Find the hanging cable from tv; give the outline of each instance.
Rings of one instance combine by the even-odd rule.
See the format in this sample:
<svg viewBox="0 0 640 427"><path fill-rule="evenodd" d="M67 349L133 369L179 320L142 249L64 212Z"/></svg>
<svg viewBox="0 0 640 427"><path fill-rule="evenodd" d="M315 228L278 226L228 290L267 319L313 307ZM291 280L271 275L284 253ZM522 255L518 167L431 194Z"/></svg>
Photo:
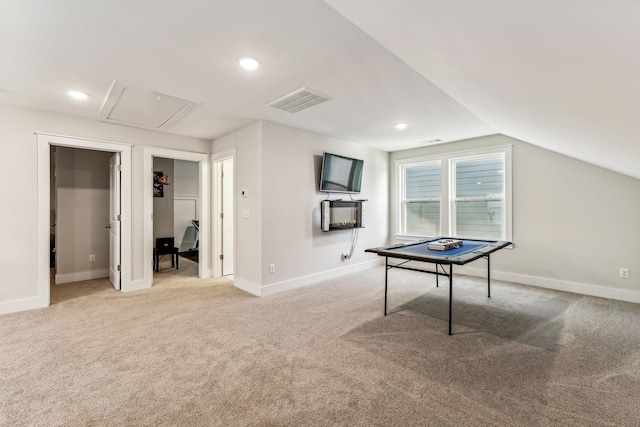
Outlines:
<svg viewBox="0 0 640 427"><path fill-rule="evenodd" d="M354 253L355 247L357 243L359 232L359 228L355 228L352 230L352 234L350 242L347 249L343 252L342 257L344 259L350 259Z"/></svg>

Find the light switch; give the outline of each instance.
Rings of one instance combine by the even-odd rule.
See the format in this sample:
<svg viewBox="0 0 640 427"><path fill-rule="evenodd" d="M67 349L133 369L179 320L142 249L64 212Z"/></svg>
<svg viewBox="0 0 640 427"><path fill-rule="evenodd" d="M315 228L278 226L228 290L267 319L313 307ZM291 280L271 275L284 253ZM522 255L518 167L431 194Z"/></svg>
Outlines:
<svg viewBox="0 0 640 427"><path fill-rule="evenodd" d="M244 219L248 219L250 218L250 214L249 210L244 210L243 213L243 217Z"/></svg>

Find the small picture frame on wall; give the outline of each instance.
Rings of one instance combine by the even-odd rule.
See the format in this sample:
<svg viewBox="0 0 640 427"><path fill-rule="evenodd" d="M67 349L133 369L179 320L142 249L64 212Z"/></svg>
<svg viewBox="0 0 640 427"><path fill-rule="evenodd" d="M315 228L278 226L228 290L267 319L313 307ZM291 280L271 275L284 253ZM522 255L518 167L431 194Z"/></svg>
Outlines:
<svg viewBox="0 0 640 427"><path fill-rule="evenodd" d="M153 175L153 197L164 197L164 184L166 184L166 176L165 178L163 172L155 172L154 170Z"/></svg>

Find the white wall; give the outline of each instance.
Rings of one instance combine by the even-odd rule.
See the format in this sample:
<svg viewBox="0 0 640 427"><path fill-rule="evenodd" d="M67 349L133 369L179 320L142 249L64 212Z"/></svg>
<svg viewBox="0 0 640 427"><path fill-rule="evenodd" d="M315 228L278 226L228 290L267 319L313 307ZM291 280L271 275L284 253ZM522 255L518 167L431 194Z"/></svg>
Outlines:
<svg viewBox="0 0 640 427"><path fill-rule="evenodd" d="M388 153L368 148L362 145L338 140L321 135L271 123L266 121L263 125L263 248L262 283L270 292L294 285L306 276L317 275L338 269L348 270L359 264L378 259L375 255L364 253L364 249L386 244L388 236ZM328 197L319 191L319 178L323 151L364 160L364 168L361 193L352 196L356 199L366 199L366 227L359 230L359 238L352 259L342 260L342 253L348 248L352 234L351 230L320 231L320 202ZM276 274L269 274L269 264L276 264ZM349 195L332 194L331 198L349 198Z"/></svg>
<svg viewBox="0 0 640 427"><path fill-rule="evenodd" d="M262 273L262 175L262 122L258 122L213 141L212 146L212 153L218 153L235 148L236 152L235 165L235 189L236 207L235 216L236 248L234 279L234 285L251 292L256 293L261 289ZM243 189L247 189L249 196L244 198L239 194ZM249 213L249 219L243 218L245 212ZM212 233L215 237L217 230L213 229Z"/></svg>
<svg viewBox="0 0 640 427"><path fill-rule="evenodd" d="M491 258L492 272L495 277L516 282L605 297L640 302L640 229L638 222L640 215L640 180L623 175L501 135L496 135L459 142L391 153L392 189L396 186L393 160L502 145L513 144L513 233L514 249L501 251ZM619 279L619 267L631 268L630 279ZM472 263L470 272L481 273Z"/></svg>
<svg viewBox="0 0 640 427"><path fill-rule="evenodd" d="M0 270L3 276L0 282L0 313L10 311L14 301L37 297L37 262L36 258L37 234L37 210L49 208L37 206L37 139L34 132L39 132L90 139L133 144L132 163L133 170L132 183L132 280L142 280L145 261L142 254L143 238L143 193L148 190L143 185L142 149L144 145L204 153L209 153L211 145L209 141L121 126L31 110L1 105L0 110L0 144L5 154L0 160L0 167L6 177L10 177L10 184L0 185L0 199L11 205L9 210L4 204L0 214L0 234L5 242L0 248Z"/></svg>
<svg viewBox="0 0 640 427"><path fill-rule="evenodd" d="M56 249L56 284L107 277L109 273L109 230L105 227L109 222L110 183L109 174L109 160L112 154L104 152L62 147L57 147L55 169L57 188ZM95 255L95 262L90 262L89 258L91 254Z"/></svg>
<svg viewBox="0 0 640 427"><path fill-rule="evenodd" d="M213 153L237 146L238 152L235 165L237 206L236 219L237 238L236 277L247 277L248 259L251 259L251 284L245 289L260 295L281 291L360 269L369 268L378 262L376 256L362 252L367 248L386 244L388 236L388 154L356 144L268 122L262 122L215 141L213 145ZM354 198L366 199L366 228L360 230L360 236L353 259L342 260L341 255L350 242L351 231L342 230L323 233L320 228L320 202L328 196L319 192L318 182L323 151L364 159L363 192ZM242 198L239 193L245 188L249 190L249 198ZM269 264L276 264L276 274L269 274ZM250 210L251 219L243 219L243 210Z"/></svg>

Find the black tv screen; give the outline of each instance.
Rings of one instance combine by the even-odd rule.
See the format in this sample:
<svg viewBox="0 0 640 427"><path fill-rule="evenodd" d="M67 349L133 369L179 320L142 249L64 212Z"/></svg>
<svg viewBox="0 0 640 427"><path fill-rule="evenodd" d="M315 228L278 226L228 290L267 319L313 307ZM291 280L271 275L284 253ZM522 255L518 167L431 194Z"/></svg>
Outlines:
<svg viewBox="0 0 640 427"><path fill-rule="evenodd" d="M360 193L363 168L363 160L351 158L324 152L320 185L320 191L327 192Z"/></svg>

